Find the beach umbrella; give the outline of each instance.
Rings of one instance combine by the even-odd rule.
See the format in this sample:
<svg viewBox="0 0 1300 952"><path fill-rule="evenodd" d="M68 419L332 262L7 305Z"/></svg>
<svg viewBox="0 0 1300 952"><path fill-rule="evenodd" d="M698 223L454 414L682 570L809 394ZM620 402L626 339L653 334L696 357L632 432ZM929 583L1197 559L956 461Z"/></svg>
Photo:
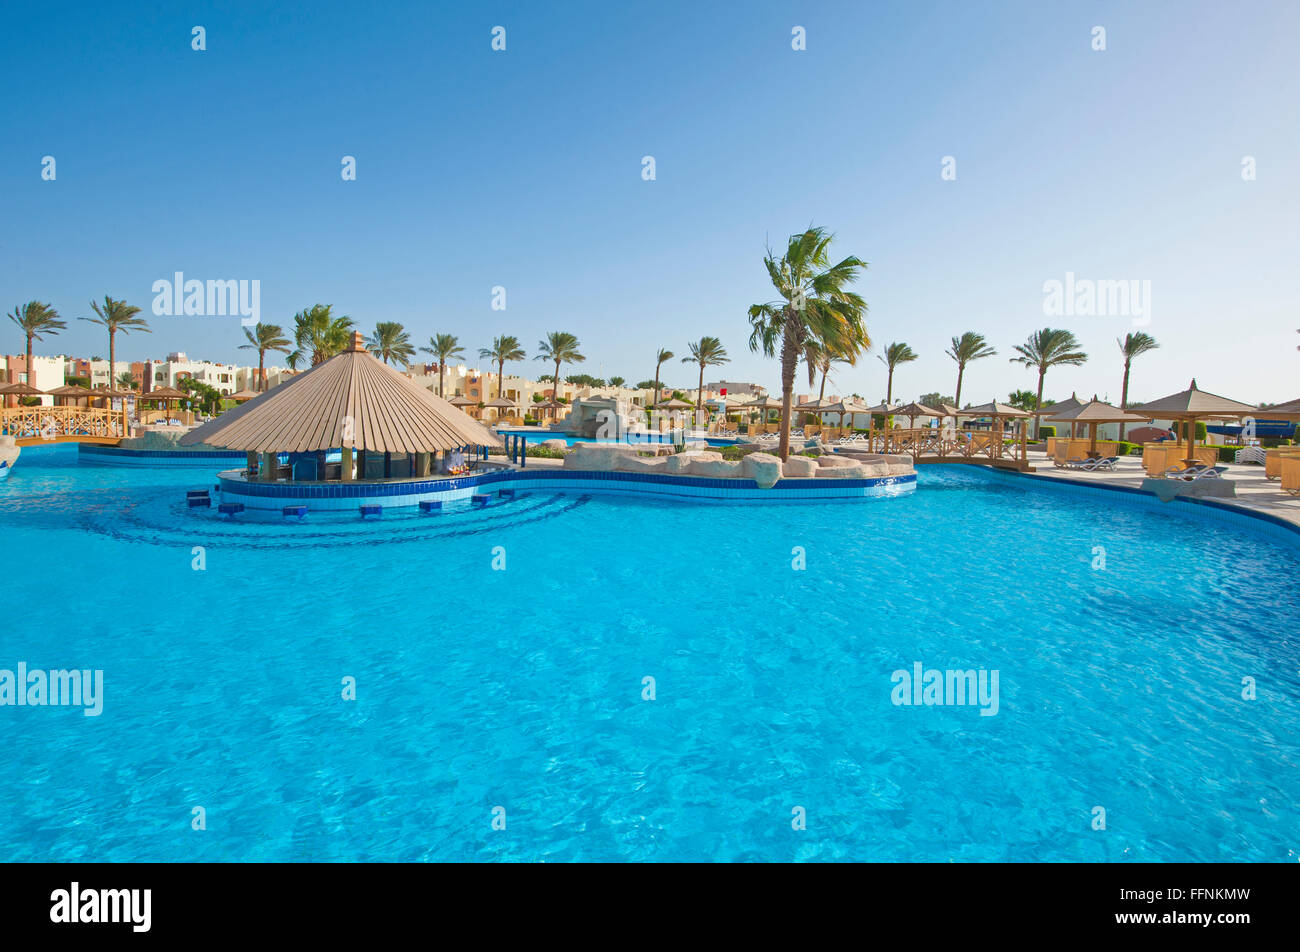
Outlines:
<svg viewBox="0 0 1300 952"><path fill-rule="evenodd" d="M663 400L653 406L657 409L678 410L685 410L694 409L694 404L674 398L666 400Z"/></svg>
<svg viewBox="0 0 1300 952"><path fill-rule="evenodd" d="M48 394L56 399L56 406L60 399L70 400L74 400L82 398L87 398L94 395L93 391L80 385L74 384L69 384L58 387L48 391Z"/></svg>
<svg viewBox="0 0 1300 952"><path fill-rule="evenodd" d="M38 389L26 383L19 382L0 385L0 397L4 396L25 397L45 395L45 392Z"/></svg>
<svg viewBox="0 0 1300 952"><path fill-rule="evenodd" d="M928 416L939 417L943 415L942 411L919 403L914 401L899 407L895 410L895 414L909 417L909 429L914 428L914 421L916 416Z"/></svg>
<svg viewBox="0 0 1300 952"><path fill-rule="evenodd" d="M1277 419L1300 420L1300 398L1288 402L1260 409L1260 415L1268 418Z"/></svg>
<svg viewBox="0 0 1300 952"><path fill-rule="evenodd" d="M1140 415L1144 420L1166 419L1185 422L1187 431L1187 457L1184 461L1188 466L1196 462L1194 455L1196 437L1195 432L1195 423L1202 420L1223 419L1239 419L1243 417L1260 415L1261 411L1256 407L1200 390L1194 378L1187 390L1130 408L1130 412Z"/></svg>
<svg viewBox="0 0 1300 952"><path fill-rule="evenodd" d="M839 426L843 426L846 415L864 414L869 412L867 407L851 399L842 398L823 408L823 412L835 412L838 416Z"/></svg>
<svg viewBox="0 0 1300 952"><path fill-rule="evenodd" d="M1081 423L1089 425L1091 434L1089 452L1090 457L1097 457L1097 428L1100 423L1113 423L1146 422L1148 418L1097 400L1095 396L1093 400L1054 414L1046 419L1062 422L1070 422L1072 426Z"/></svg>
<svg viewBox="0 0 1300 952"><path fill-rule="evenodd" d="M244 389L236 392L231 395L231 399L237 402L241 403L245 401L253 399L259 395L257 392Z"/></svg>
<svg viewBox="0 0 1300 952"><path fill-rule="evenodd" d="M747 409L755 409L760 411L760 419L766 421L768 412L772 410L780 411L783 407L782 401L776 399L765 395L742 405Z"/></svg>
<svg viewBox="0 0 1300 952"><path fill-rule="evenodd" d="M1076 394L1072 393L1070 397L1065 400L1041 408L1044 416L1048 416L1060 414L1076 409L1084 405L1084 403L1078 400ZM1075 436L1075 424L1071 423L1071 437Z"/></svg>

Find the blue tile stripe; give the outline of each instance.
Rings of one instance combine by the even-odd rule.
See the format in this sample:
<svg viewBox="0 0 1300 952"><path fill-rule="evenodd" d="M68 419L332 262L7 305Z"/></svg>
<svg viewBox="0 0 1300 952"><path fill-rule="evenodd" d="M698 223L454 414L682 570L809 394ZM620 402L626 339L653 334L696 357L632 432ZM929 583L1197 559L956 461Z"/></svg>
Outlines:
<svg viewBox="0 0 1300 952"><path fill-rule="evenodd" d="M509 470L472 476L425 480L406 480L393 482L309 483L290 484L249 482L224 473L219 475L223 496L306 500L433 496L446 496L498 483L545 485L549 483L579 484L579 488L593 489L608 488L636 492L638 486L670 490L656 495L675 495L682 490L710 490L706 493L680 493L688 497L773 499L790 498L838 498L863 495L865 490L888 490L905 491L916 486L916 474L860 479L832 478L780 479L771 490L761 490L753 479L676 476L648 473L607 472L564 470Z"/></svg>

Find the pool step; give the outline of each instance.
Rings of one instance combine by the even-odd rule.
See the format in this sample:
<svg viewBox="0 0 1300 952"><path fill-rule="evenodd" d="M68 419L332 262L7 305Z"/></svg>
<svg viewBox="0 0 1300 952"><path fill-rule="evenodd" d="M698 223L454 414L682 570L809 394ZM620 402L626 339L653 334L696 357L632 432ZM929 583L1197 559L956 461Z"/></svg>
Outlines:
<svg viewBox="0 0 1300 952"><path fill-rule="evenodd" d="M245 508L244 504L234 503L221 503L218 507L219 514L230 516L236 515L244 512Z"/></svg>
<svg viewBox="0 0 1300 952"><path fill-rule="evenodd" d="M516 498L516 489L502 489L498 491L498 495L500 498L512 500Z"/></svg>
<svg viewBox="0 0 1300 952"><path fill-rule="evenodd" d="M471 498L471 503L472 507L481 508L487 506L491 497L485 494L474 494Z"/></svg>
<svg viewBox="0 0 1300 952"><path fill-rule="evenodd" d="M208 489L198 491L189 491L186 495L188 508L205 507L211 507L211 500Z"/></svg>
<svg viewBox="0 0 1300 952"><path fill-rule="evenodd" d="M295 517L301 520L308 514L308 507L304 505L292 505L282 507L282 516L286 518Z"/></svg>
<svg viewBox="0 0 1300 952"><path fill-rule="evenodd" d="M419 502L419 510L426 513L441 512L444 504L440 501L425 500Z"/></svg>
<svg viewBox="0 0 1300 952"><path fill-rule="evenodd" d="M382 505L376 504L364 504L360 506L360 512L363 519L372 517L377 518L381 517L383 509Z"/></svg>

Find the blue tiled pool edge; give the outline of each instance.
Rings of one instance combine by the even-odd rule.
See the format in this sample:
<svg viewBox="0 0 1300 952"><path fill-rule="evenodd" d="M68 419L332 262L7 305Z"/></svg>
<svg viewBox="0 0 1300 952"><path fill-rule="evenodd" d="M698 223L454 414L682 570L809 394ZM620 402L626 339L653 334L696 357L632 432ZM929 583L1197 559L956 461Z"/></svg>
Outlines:
<svg viewBox="0 0 1300 952"><path fill-rule="evenodd" d="M391 483L342 483L300 484L247 482L232 473L218 474L223 501L239 500L250 508L277 509L293 499L319 509L351 509L363 504L381 502L389 507L414 506L423 501L450 501L470 498L478 488L512 489L539 488L718 502L741 501L808 501L900 495L916 489L916 474L862 479L817 478L780 480L770 489L760 489L752 479L727 479L639 473L540 469L532 471L509 470L464 477L398 481Z"/></svg>

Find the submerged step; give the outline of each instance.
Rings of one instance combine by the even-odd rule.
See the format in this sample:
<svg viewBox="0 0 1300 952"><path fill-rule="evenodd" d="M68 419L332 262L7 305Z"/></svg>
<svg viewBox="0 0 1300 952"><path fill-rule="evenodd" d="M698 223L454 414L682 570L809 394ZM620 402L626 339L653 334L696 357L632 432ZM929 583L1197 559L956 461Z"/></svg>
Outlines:
<svg viewBox="0 0 1300 952"><path fill-rule="evenodd" d="M290 517L296 517L300 519L306 516L309 508L305 505L290 505L282 507L282 515L287 518Z"/></svg>
<svg viewBox="0 0 1300 952"><path fill-rule="evenodd" d="M440 501L424 500L419 502L419 509L423 512L441 512L444 504Z"/></svg>
<svg viewBox="0 0 1300 952"><path fill-rule="evenodd" d="M474 494L471 498L471 503L473 507L486 507L491 497L489 495L481 494Z"/></svg>
<svg viewBox="0 0 1300 952"><path fill-rule="evenodd" d="M190 491L186 493L187 504L190 508L201 507L210 507L211 503L210 495L208 490L202 490L198 491Z"/></svg>
<svg viewBox="0 0 1300 952"><path fill-rule="evenodd" d="M377 518L381 516L383 509L382 505L376 504L364 504L360 506L361 518L366 518L373 517Z"/></svg>
<svg viewBox="0 0 1300 952"><path fill-rule="evenodd" d="M244 512L245 508L244 504L234 503L221 503L218 507L219 514L226 515L235 515Z"/></svg>

